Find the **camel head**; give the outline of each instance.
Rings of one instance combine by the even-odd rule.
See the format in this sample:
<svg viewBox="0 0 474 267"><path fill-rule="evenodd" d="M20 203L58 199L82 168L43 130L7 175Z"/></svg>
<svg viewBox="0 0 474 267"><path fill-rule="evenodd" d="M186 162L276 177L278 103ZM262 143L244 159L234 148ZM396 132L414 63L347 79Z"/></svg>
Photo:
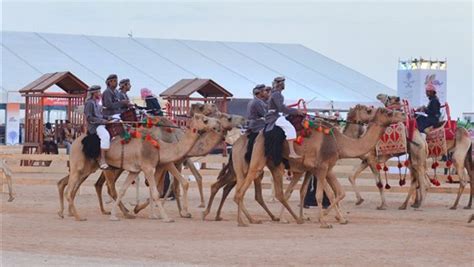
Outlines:
<svg viewBox="0 0 474 267"><path fill-rule="evenodd" d="M401 102L400 97L396 96L390 96L386 94L378 94L376 98L386 107L401 107Z"/></svg>
<svg viewBox="0 0 474 267"><path fill-rule="evenodd" d="M236 127L238 127L242 126L246 123L246 119L244 117L237 115L232 115L225 113L220 113L216 118L218 119L222 126L223 130L230 130Z"/></svg>
<svg viewBox="0 0 474 267"><path fill-rule="evenodd" d="M201 114L194 114L194 115L191 120L188 128L195 129L200 133L202 133L207 132L212 130L217 132L221 132L222 127L218 119L205 116Z"/></svg>
<svg viewBox="0 0 474 267"><path fill-rule="evenodd" d="M388 127L391 123L392 124L405 121L406 117L405 113L398 111L390 110L386 108L380 107L376 109L376 113L373 120L373 121L380 125L384 127Z"/></svg>
<svg viewBox="0 0 474 267"><path fill-rule="evenodd" d="M201 114L206 116L210 116L214 117L220 114L220 112L215 104L209 103L201 104L203 103L195 103L191 105L190 115L192 116L195 114Z"/></svg>
<svg viewBox="0 0 474 267"><path fill-rule="evenodd" d="M368 123L368 122L373 120L376 113L376 111L373 107L369 107L364 105L359 105L359 104L354 107L350 109L347 115L347 121L353 123Z"/></svg>

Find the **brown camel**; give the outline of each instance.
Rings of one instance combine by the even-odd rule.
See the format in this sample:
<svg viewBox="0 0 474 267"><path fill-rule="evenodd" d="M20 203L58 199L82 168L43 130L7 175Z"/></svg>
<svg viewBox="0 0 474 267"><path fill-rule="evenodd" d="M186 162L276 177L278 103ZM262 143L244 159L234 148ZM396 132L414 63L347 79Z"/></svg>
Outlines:
<svg viewBox="0 0 474 267"><path fill-rule="evenodd" d="M176 144L172 144L163 142L158 139L159 127L155 127L145 130L144 134L149 134L154 141L158 140L159 148L159 150L147 141L140 138L132 138L129 144L121 146L119 138L112 140L110 148L106 156L107 163L111 166L117 167L121 166L121 168L130 172L116 200L111 213L111 220L116 220L116 210L127 188L136 177L140 171L143 171L150 186L150 196L158 207L162 218L166 221L171 221L168 217L164 210L157 191L154 176L155 169L158 164L168 164L171 169L174 167L173 162L180 160L187 154L203 132L220 127L218 120L201 115L195 114L190 123L190 129L186 131L185 136ZM77 212L74 203L75 194L82 183L91 173L97 170L98 166L96 160L86 159L82 151L82 146L81 142L84 137L84 134L74 141L72 146L70 158L71 166L66 193L67 199L69 203L69 211L75 216L76 220L83 220ZM154 205L150 205L151 213L151 218L157 218L154 209ZM62 218L63 210L63 205L58 213ZM109 172L105 170L106 178L109 176ZM178 170L174 171L179 174Z"/></svg>
<svg viewBox="0 0 474 267"><path fill-rule="evenodd" d="M191 215L188 211L187 199L188 181L178 173L175 167L167 166L171 168L164 168L171 172L180 182L175 184L177 191L179 183L183 188L183 198L184 206L182 209L180 203L179 192L176 192L179 210L181 217L191 217ZM165 142L171 143L175 143L183 137L184 132L180 129L175 129L172 131L165 127L161 127L157 129L159 139ZM191 108L192 110L192 114L218 114L217 107L213 104L193 104ZM123 170L119 169L109 171L109 184L114 186L107 186L109 195L114 199L116 199L117 195L115 184ZM104 210L102 194L102 187L106 180L106 175L102 172L95 185L97 196L98 196L100 209L102 213L107 215L111 213ZM58 181L58 188L60 196L61 207L62 206L64 190L67 184L69 175ZM228 124L235 124L241 120L241 117L237 116L230 117L220 116L223 118L220 121L227 127ZM160 121L163 126L174 126L174 124L165 117L160 117ZM202 177L195 174L200 189L201 199L203 199L202 192ZM133 216L129 214L127 209L121 203L120 205L121 209L126 217L133 218ZM155 176L160 176L164 174L162 166L157 166ZM193 172L193 174L197 172L193 164L190 164L190 168ZM217 130L211 132L218 134ZM175 164L180 168L181 164ZM203 136L208 135L206 132Z"/></svg>
<svg viewBox="0 0 474 267"><path fill-rule="evenodd" d="M228 131L236 127L241 126L245 123L245 119L241 116L232 115L232 116L227 114L218 112L216 113L210 113L204 112L205 115L216 118L221 124L223 131L219 132L210 131L202 135L196 143L191 150L186 156L185 160L188 164L188 168L190 166L194 167L194 165L189 158L192 157L205 156L217 145L222 142L226 135ZM136 213L145 208L150 202L148 198L144 203L139 204L135 207L134 212ZM196 169L190 169L195 177L202 177ZM154 176L158 179L162 179L164 176L157 172ZM157 184L160 182L158 180ZM201 203L203 204L203 200Z"/></svg>
<svg viewBox="0 0 474 267"><path fill-rule="evenodd" d="M237 140L232 147L232 153L231 157L219 174L216 182L211 185L211 192L207 208L202 215L203 221L209 213L215 196L220 188L224 187L220 204L216 213L215 220L219 221L223 219L220 215L223 205L228 195L237 182L237 177L242 178L242 179L246 176L248 169L248 164L244 158L248 141L247 135L243 135ZM261 186L261 182L263 178L263 172L254 182L255 188L255 199L264 209L268 214L272 220L276 221L279 219L270 212L265 203L262 196ZM368 121L374 117L375 112L364 106L358 105L354 108L351 108L349 113L363 121ZM253 219L244 207L243 212L251 223L257 223L261 221ZM300 177L292 179L292 183L298 181ZM235 174L236 171L241 172L239 176Z"/></svg>
<svg viewBox="0 0 474 267"><path fill-rule="evenodd" d="M464 173L464 168L466 168L471 184L474 184L474 173L472 169L472 161L470 149L472 149L471 141L467 130L463 128L457 128L454 140L447 140L447 148L448 152L453 152L453 163L459 174L460 185L455 203L450 209L456 209L460 198L467 182ZM409 192L405 201L399 209L406 209L409 199L420 181L422 185L426 185L426 175L427 145L425 140L416 128L413 137L413 142L407 142L410 162L409 168L412 175L411 185ZM369 166L376 180L376 184L381 184L380 177L380 172L376 167L378 162L384 163L392 157L402 155L386 155L377 157L375 149L369 153L361 157L362 162L353 175L349 177L352 186L356 194L357 200L356 205L360 205L364 201L356 185L355 181L359 174ZM399 97L393 96L380 95L376 97L383 102L386 106L397 108L401 106ZM362 126L354 124L350 124L344 131L347 135L357 138L364 130ZM416 208L420 207L426 195L426 190L421 189L416 191L417 195L415 203L412 206ZM387 208L383 187L378 187L382 202L376 209L383 210ZM472 204L472 200L474 193L474 189L471 185L469 204L464 208L470 209Z"/></svg>
<svg viewBox="0 0 474 267"><path fill-rule="evenodd" d="M7 160L3 159L1 160L0 161L0 170L5 178L7 182L9 194L9 197L8 202L12 202L14 200L14 196L12 182L12 173L10 169L6 163L6 161ZM2 185L3 187L3 184Z"/></svg>
<svg viewBox="0 0 474 267"><path fill-rule="evenodd" d="M332 173L332 169L339 158L348 158L357 157L370 151L376 144L379 138L383 133L386 127L392 123L404 120L404 113L389 111L384 108L378 108L374 118L374 122L370 123L366 134L359 139L353 139L345 136L337 130L331 131L331 134L327 135L317 131L312 131L311 136L307 137L301 146L297 146L297 153L303 157L299 159L289 159L292 173L297 176L309 171L318 178L317 200L320 205L320 214L319 219L322 227L330 227L325 220L324 216L335 206L338 218L342 221L346 221L339 212L337 206L339 202L345 195L343 190L336 178ZM296 215L288 204L283 192L282 181L283 170L283 165L276 166L264 156L264 138L261 132L256 139L248 172L243 182L239 183L240 179L237 179L237 191L234 199L238 206L237 222L239 226L248 226L242 219L242 206L245 193L253 180L256 179L265 166L269 168L272 174L275 188L276 197L285 207L299 224L304 221ZM329 194L332 203L324 213L322 209L322 194L325 188ZM336 189L336 198L333 200L332 192L326 188L328 179L333 183ZM287 146L285 143L285 152L287 152Z"/></svg>

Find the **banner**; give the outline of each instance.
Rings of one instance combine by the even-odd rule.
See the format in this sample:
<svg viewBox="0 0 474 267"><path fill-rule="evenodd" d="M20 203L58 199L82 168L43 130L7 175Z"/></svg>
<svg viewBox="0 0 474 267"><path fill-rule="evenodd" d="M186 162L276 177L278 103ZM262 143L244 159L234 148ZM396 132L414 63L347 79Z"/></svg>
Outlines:
<svg viewBox="0 0 474 267"><path fill-rule="evenodd" d="M6 144L9 145L14 145L19 143L20 131L20 104L18 103L7 103L6 114L7 118L6 123L6 129L5 134Z"/></svg>
<svg viewBox="0 0 474 267"><path fill-rule="evenodd" d="M410 69L408 70L398 70L398 95L403 99L408 99L409 103L412 108L421 107L419 106L427 105L428 99L425 92L427 87L434 87L442 105L447 101L447 74L446 70L418 69Z"/></svg>

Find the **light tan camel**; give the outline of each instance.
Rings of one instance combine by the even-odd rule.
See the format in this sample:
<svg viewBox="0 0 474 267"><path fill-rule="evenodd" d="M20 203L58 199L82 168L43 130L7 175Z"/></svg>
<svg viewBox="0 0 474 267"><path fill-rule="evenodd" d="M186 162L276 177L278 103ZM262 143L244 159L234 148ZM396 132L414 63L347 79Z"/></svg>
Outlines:
<svg viewBox="0 0 474 267"><path fill-rule="evenodd" d="M210 131L202 135L185 158L188 162L188 167L194 165L189 158L192 157L205 156L213 150L216 146L216 145L220 144L225 137L228 131L236 127L242 126L245 122L245 119L241 116L234 115L230 115L223 113L218 112L216 113L212 113L204 112L205 115L215 118L219 121L221 125L223 130L219 132ZM148 198L144 203L139 204L135 207L134 212L136 213L145 208L150 202ZM196 178L198 176L202 178L198 171L191 169L192 173ZM163 179L163 175L159 172L155 172L155 177L158 179ZM156 182L159 184L159 181Z"/></svg>
<svg viewBox="0 0 474 267"><path fill-rule="evenodd" d="M177 187L180 183L183 189L183 208L181 208L180 201L179 192L176 192L177 198L177 203L179 208L180 216L189 218L192 216L188 211L187 191L189 184L187 180L178 173L176 167L164 166L166 170L171 172L178 179L178 183L174 183ZM171 143L175 143L184 136L184 132L180 129L174 129L169 132L170 128L164 127L159 127L157 130L159 139L165 142ZM193 104L191 108L193 114L218 114L217 108L214 104ZM109 184L114 186L107 186L109 195L114 199L116 199L117 195L115 184L123 170L119 169L109 171ZM111 213L104 210L102 194L102 187L106 180L104 173L101 173L95 185L96 192L99 200L100 209L102 213L107 215ZM64 190L68 182L68 175L58 182L58 188L61 206L63 206L63 200ZM160 123L164 126L170 126L175 127L174 123L164 117L159 117ZM202 178L200 175L195 179L198 181L198 185L202 200L203 202L202 187ZM241 120L239 117L226 118L225 124L234 123ZM121 209L126 217L132 218L135 216L128 214L128 210L121 203L120 205ZM156 166L155 176L165 174L161 171L163 166ZM190 170L194 169L193 173L198 172L196 171L194 165L190 164ZM210 131L217 134L221 131ZM181 164L175 164L180 168ZM208 134L206 131L203 136ZM224 118L220 121L224 122Z"/></svg>
<svg viewBox="0 0 474 267"><path fill-rule="evenodd" d="M215 196L220 188L224 187L222 197L218 209L216 213L215 220L219 221L223 218L220 216L223 205L228 195L237 182L237 177L242 178L243 179L247 174L248 168L248 164L244 158L247 149L248 139L248 135L243 135L236 141L232 147L232 152L228 162L221 171L218 176L216 182L211 185L211 192L207 208L202 215L203 221L209 213ZM372 109L358 104L356 107L351 109L349 113L356 117L362 122L366 121L367 122L374 117L375 113ZM278 221L279 219L272 214L267 207L262 197L261 184L263 177L263 172L254 182L255 190L255 199L264 209L273 221ZM259 223L260 221L253 219L244 206L243 211L246 216L251 223ZM296 184L294 181L298 181L300 177L295 178L290 182ZM243 172L238 175L235 174L236 171ZM284 195L288 194L286 191Z"/></svg>
<svg viewBox="0 0 474 267"><path fill-rule="evenodd" d="M416 128L413 135L413 142L407 141L408 147L408 152L410 161L409 168L412 175L411 185L409 192L405 201L399 209L406 209L409 200L413 192L417 193L416 201L412 206L419 209L426 195L426 190L421 189L415 190L421 180L423 185L430 186L425 179L426 175L427 146L426 141ZM453 152L452 160L456 169L458 170L460 185L455 203L450 209L456 209L460 198L467 182L465 177L464 168L466 168L472 186L474 183L474 173L472 170L472 161L470 149L472 149L471 141L467 130L463 128L457 128L454 140L447 140L447 148L448 152ZM369 153L361 157L362 162L354 173L349 179L356 194L357 200L356 205L360 205L364 201L356 185L355 181L362 171L369 167L374 175L377 184L381 184L380 177L380 171L376 169L377 162L384 163L393 157L402 155L386 155L377 157L375 149ZM401 107L400 98L395 96L389 96L380 94L376 97L387 106L397 108ZM362 126L355 124L351 124L343 130L347 135L356 138L364 131ZM383 187L378 187L382 202L376 209L383 210L387 208ZM469 204L464 208L470 209L472 204L472 200L474 193L474 189L471 185Z"/></svg>
<svg viewBox="0 0 474 267"><path fill-rule="evenodd" d="M4 177L7 182L8 189L9 193L9 197L8 202L12 202L14 200L14 196L12 182L12 173L10 169L6 163L6 161L5 159L1 159L0 162L0 172L2 172ZM3 180L2 182L2 187L3 185Z"/></svg>
<svg viewBox="0 0 474 267"><path fill-rule="evenodd" d="M376 144L379 138L383 133L386 127L392 123L404 120L404 113L389 111L384 108L378 108L374 118L374 122L370 123L366 134L359 139L353 139L345 136L337 130L333 130L329 135L316 131L312 131L312 135L304 139L302 146L297 146L297 153L303 157L299 159L289 159L292 173L297 177L308 171L318 178L318 186L316 196L320 209L319 221L322 227L327 228L331 226L325 221L325 216L332 208L336 206L337 216L339 220L344 222L345 220L338 210L337 206L340 200L344 198L345 193L333 173L332 170L339 158L348 158L357 157L369 152ZM283 192L282 177L284 169L282 163L278 166L274 166L272 161L267 160L264 153L264 138L261 132L256 139L248 172L244 180L237 179L237 189L234 201L238 204L237 222L239 226L247 226L242 217L242 206L245 193L252 181L256 179L266 165L270 169L274 181L276 197L289 212L298 223L303 223L303 220L296 215L288 204ZM324 213L322 209L322 195L324 190L329 193L329 198L332 199L331 204ZM336 197L332 196L332 192L326 188L328 180L333 183L336 190ZM288 151L285 143L285 156Z"/></svg>
<svg viewBox="0 0 474 267"><path fill-rule="evenodd" d="M187 154L203 132L220 127L218 120L201 115L195 114L190 123L190 129L186 131L185 136L176 144L172 144L160 141L158 141L160 147L157 149L147 141L140 138L132 138L129 144L121 146L119 138L112 140L110 148L106 156L108 166L121 167L129 172L129 174L114 204L111 214L111 220L116 220L116 209L121 201L126 189L136 177L140 171L143 171L150 186L150 196L158 207L161 217L165 221L171 221L164 210L157 191L154 176L155 169L158 164L169 164L169 168L173 169L173 162L180 160ZM69 203L69 211L75 216L76 220L83 220L77 212L74 203L75 194L83 181L93 172L97 170L98 166L96 160L87 159L82 151L82 146L81 142L85 135L83 135L73 142L70 156L71 168L66 193L67 199ZM154 127L143 131L151 135L152 139L158 140L158 127ZM150 205L151 214L150 218L157 218L154 209L154 205ZM58 214L62 217L63 211L62 205ZM106 178L109 176L109 172L105 171Z"/></svg>

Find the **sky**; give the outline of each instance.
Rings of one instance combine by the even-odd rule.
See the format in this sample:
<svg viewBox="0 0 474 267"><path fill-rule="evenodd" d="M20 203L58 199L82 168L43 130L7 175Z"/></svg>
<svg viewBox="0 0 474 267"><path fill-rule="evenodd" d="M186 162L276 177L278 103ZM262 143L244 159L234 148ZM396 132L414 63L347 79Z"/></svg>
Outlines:
<svg viewBox="0 0 474 267"><path fill-rule="evenodd" d="M291 43L302 44L360 72L396 90L398 60L413 57L448 59L448 99L455 114L467 111L474 111L473 66L474 57L473 50L472 1L257 1L74 1L70 0L58 1L16 1L2 1L2 16L1 25L3 30L117 36L126 37L130 32L135 37L229 41Z"/></svg>

